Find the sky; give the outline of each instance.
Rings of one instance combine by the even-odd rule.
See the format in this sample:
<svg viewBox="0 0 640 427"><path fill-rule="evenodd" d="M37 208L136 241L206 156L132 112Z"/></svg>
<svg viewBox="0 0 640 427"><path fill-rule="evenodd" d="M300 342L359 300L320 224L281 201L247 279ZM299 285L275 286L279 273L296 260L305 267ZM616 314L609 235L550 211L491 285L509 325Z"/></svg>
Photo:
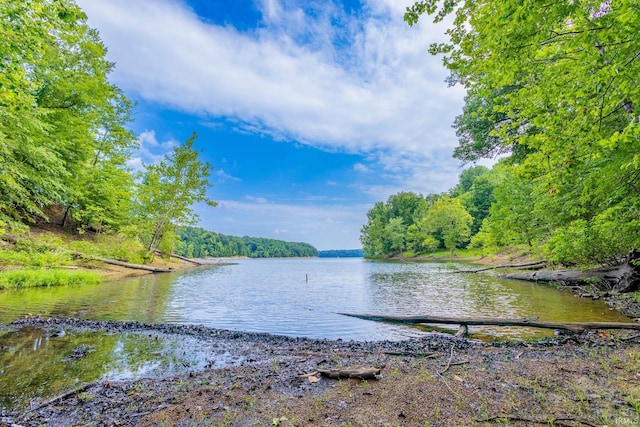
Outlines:
<svg viewBox="0 0 640 427"><path fill-rule="evenodd" d="M110 79L135 103L132 127L141 144L129 163L134 170L157 161L196 132L200 158L213 166L207 195L219 206L195 205L199 227L225 235L262 237L310 243L320 250L361 248L360 231L372 206L403 190L424 194L439 193L454 188L463 165L451 157L457 142L452 121L462 112L464 89L445 84L448 73L437 58L427 53L430 42L445 41L444 28L425 19L411 28L403 20L404 10L413 0L76 0L108 49L107 58L116 64Z"/></svg>

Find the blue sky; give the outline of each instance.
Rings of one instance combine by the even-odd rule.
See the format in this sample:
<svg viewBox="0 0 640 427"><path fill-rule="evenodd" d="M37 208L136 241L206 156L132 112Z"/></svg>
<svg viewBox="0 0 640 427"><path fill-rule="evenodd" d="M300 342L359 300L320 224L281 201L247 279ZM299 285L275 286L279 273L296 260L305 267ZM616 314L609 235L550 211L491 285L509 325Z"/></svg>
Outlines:
<svg viewBox="0 0 640 427"><path fill-rule="evenodd" d="M431 42L444 40L443 29L426 21L409 28L402 20L405 7L413 1L376 0L348 1L247 0L77 0L108 49L108 59L117 64L111 78L135 103L133 128L141 143L130 164L134 169L159 160L167 151L197 131L196 147L213 168L208 196L219 203L218 207L196 206L201 228L236 236L246 235L312 243L318 250L360 248L359 231L372 205L402 190L425 194L446 191L455 185L462 168L451 156L456 143L453 119L461 112L464 94L460 87L448 88L440 59L428 55L427 48Z"/></svg>

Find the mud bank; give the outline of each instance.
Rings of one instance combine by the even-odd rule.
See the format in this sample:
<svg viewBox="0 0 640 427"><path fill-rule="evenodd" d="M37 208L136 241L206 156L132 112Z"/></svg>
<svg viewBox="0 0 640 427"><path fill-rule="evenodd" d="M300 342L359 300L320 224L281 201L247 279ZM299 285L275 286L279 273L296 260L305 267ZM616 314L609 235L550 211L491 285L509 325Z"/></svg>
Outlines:
<svg viewBox="0 0 640 427"><path fill-rule="evenodd" d="M102 381L83 385L48 400L32 401L28 406L0 415L0 425L40 426L101 425L136 426L418 426L526 425L587 426L599 425L620 426L640 425L640 334L626 333L611 335L607 331L527 343L483 343L437 334L400 342L363 342L298 338L222 330L197 326L159 325L130 322L103 322L68 319L21 319L6 328L38 327L53 333L61 329L110 333L142 333L164 338L195 338L209 345L212 353L224 351L235 363L192 370L161 378L145 378L133 381ZM300 377L322 369L346 369L354 367L381 367L381 377L375 380L349 379L330 379L322 376Z"/></svg>

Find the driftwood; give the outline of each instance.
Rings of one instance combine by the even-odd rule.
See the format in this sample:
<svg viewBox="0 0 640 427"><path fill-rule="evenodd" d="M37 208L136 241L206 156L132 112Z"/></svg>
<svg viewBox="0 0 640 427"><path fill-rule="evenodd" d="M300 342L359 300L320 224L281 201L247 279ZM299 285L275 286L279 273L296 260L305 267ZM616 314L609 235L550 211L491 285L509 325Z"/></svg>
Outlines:
<svg viewBox="0 0 640 427"><path fill-rule="evenodd" d="M192 263L196 265L203 265L203 263L196 261L190 258L184 257L173 253L169 256L187 262ZM155 252L159 254L161 254L161 252L160 251L156 249Z"/></svg>
<svg viewBox="0 0 640 427"><path fill-rule="evenodd" d="M318 373L329 378L335 379L346 378L369 379L378 379L381 372L381 368L372 367L368 368L363 368L341 369L317 369Z"/></svg>
<svg viewBox="0 0 640 427"><path fill-rule="evenodd" d="M36 406L29 409L28 413L36 411L44 407L51 405L60 401L84 392L90 388L96 385L96 383L86 383L74 389L61 394L55 397L49 399L41 403Z"/></svg>
<svg viewBox="0 0 640 427"><path fill-rule="evenodd" d="M535 272L517 273L501 275L502 278L521 280L534 281L554 282L569 286L594 285L601 290L621 292L631 292L640 289L640 252L632 250L626 258L626 262L620 265L587 270L540 270Z"/></svg>
<svg viewBox="0 0 640 427"><path fill-rule="evenodd" d="M452 272L454 273L474 273L486 271L495 269L514 268L540 268L548 262L545 260L541 260L539 261L516 264L503 264L476 269L464 270L458 270Z"/></svg>
<svg viewBox="0 0 640 427"><path fill-rule="evenodd" d="M99 257L93 257L92 255L91 259L95 260L109 264L135 269L144 270L154 272L171 272L174 270L171 268L163 268L144 265L128 263L111 259Z"/></svg>
<svg viewBox="0 0 640 427"><path fill-rule="evenodd" d="M640 330L640 323L604 322L547 322L534 319L479 318L455 318L432 316L390 316L363 314L337 313L343 315L368 320L391 323L410 324L451 324L453 325L516 326L566 330L578 333L593 329L625 329Z"/></svg>
<svg viewBox="0 0 640 427"><path fill-rule="evenodd" d="M93 260L99 261L108 264L120 266L129 268L154 272L170 272L175 271L171 268L163 268L144 265L139 264L135 264L129 263L107 258L93 256L89 255L89 256L79 252L73 252L72 255L76 257L80 257Z"/></svg>

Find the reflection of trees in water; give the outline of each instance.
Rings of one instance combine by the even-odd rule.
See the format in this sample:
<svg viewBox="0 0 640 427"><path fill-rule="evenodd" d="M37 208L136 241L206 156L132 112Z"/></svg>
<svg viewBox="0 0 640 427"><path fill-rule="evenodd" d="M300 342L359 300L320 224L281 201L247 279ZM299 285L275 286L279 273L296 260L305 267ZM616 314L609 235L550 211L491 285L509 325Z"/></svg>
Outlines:
<svg viewBox="0 0 640 427"><path fill-rule="evenodd" d="M215 357L200 344L185 337L159 337L146 334L107 334L103 332L81 332L70 330L62 337L51 337L51 331L26 326L20 330L0 332L2 347L0 354L0 369L3 385L0 389L0 407L8 409L18 405L25 405L33 398L48 398L81 384L106 379L115 380L130 379L182 372L184 367L197 368L205 365L208 357Z"/></svg>
<svg viewBox="0 0 640 427"><path fill-rule="evenodd" d="M373 271L368 277L368 284L375 313L383 314L416 315L420 314L450 316L479 316L520 318L537 317L542 320L555 321L622 321L624 317L612 311L602 302L576 298L571 294L543 284L534 284L502 279L486 274L453 274L449 271L437 268L417 267L408 265L405 271L402 264L394 264L389 267L378 265L379 270L387 267L387 271ZM546 336L549 332L537 330L526 331L521 328L483 327L474 330L491 334L515 336ZM430 330L438 329L426 327Z"/></svg>

